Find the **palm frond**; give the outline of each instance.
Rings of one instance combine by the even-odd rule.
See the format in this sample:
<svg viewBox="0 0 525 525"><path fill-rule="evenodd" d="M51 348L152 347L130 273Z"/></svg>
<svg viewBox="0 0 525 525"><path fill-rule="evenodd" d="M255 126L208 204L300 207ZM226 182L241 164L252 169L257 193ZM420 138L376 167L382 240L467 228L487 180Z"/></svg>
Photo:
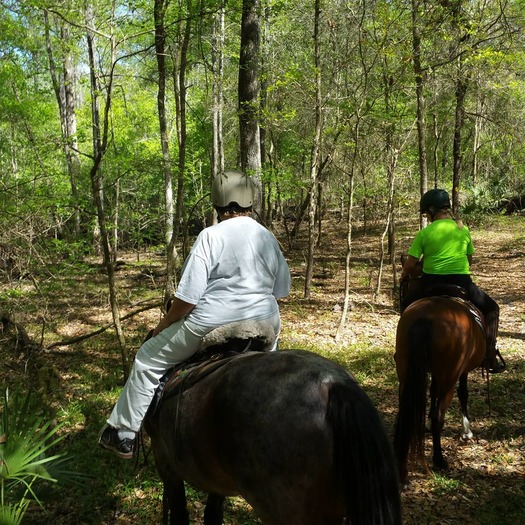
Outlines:
<svg viewBox="0 0 525 525"><path fill-rule="evenodd" d="M31 500L42 506L33 486L37 482L61 483L70 482L80 484L88 477L69 470L66 466L69 460L64 452L49 454L54 447L60 443L65 436L58 434L63 425L44 419L31 404L30 393L23 395L17 391L12 397L7 389L4 389L4 405L0 420L0 525L19 525ZM14 504L7 502L9 498L18 501Z"/></svg>

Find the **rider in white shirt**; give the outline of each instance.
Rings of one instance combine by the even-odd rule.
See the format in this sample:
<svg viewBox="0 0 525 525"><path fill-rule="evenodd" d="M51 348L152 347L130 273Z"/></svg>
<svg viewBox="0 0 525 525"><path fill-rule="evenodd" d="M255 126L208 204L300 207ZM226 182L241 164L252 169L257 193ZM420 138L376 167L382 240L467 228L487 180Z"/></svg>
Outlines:
<svg viewBox="0 0 525 525"><path fill-rule="evenodd" d="M280 317L277 299L288 295L290 288L290 274L288 265L273 234L250 217L254 198L254 187L251 179L239 171L226 171L215 179L212 188L212 201L219 217L219 223L203 230L199 235L184 265L181 279L170 308L153 332L153 337L144 343L137 353L130 376L110 416L99 437L99 445L126 459L133 457L136 444L136 436L161 378L167 370L191 357L199 348L202 338L213 329L228 323L246 320L263 320L272 326L276 335L275 350L280 329Z"/></svg>

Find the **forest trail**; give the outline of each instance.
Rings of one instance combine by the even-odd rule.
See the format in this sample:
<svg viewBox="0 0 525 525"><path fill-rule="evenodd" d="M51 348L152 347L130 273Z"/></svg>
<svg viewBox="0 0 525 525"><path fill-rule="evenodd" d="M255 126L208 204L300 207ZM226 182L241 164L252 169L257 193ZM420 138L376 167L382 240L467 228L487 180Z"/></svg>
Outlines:
<svg viewBox="0 0 525 525"><path fill-rule="evenodd" d="M473 270L477 283L500 303L501 311L499 347L508 364L508 371L490 378L490 402L486 380L478 370L469 376L469 405L474 440L464 443L459 440L461 426L457 399L448 412L442 441L445 454L451 463L451 471L445 475L429 474L417 466L410 472L411 486L402 494L406 525L512 525L525 522L525 312L525 239L522 216L496 220L495 224L471 229L476 252ZM384 266L380 299L374 300L380 237L378 230L365 234L355 232L352 248L351 306L340 340L334 340L343 304L346 237L341 224L328 224L317 257L311 300L303 300L304 246L299 245L292 253L287 254L293 278L293 292L281 302L282 324L281 348L304 348L316 350L346 365L370 396L385 420L388 432L392 432L397 406L397 383L393 358L396 325L399 317L392 300L392 269ZM120 360L111 331L75 344L59 346L48 352L22 353L20 348L5 344L9 334L4 330L0 348L0 381L24 382L36 373L40 383L42 370L55 371L48 379L50 391L45 400L65 411L79 411L82 415L69 430L71 442L80 455L75 459L95 473L89 495L63 489L60 494L70 511L66 517L62 515L62 506L46 503L46 514L35 508L25 520L28 525L52 524L69 525L69 516L87 514L86 522L79 518L78 524L118 525L130 523L144 524L156 522L161 512L157 485L140 491L140 498L131 496L121 484L123 474L113 473L102 483L96 472L107 471L107 456L91 454L103 416L113 401L109 390L117 388ZM54 273L54 279L42 280L32 296L31 281L17 283L21 292L16 300L16 322L25 328L34 341L39 341L41 326L38 319L45 319L45 343L89 333L111 322L107 301L105 276L99 270L88 272L73 279ZM148 254L140 265L133 254L127 254L118 273L119 285L127 300L123 302L123 315L142 304L160 297L163 256ZM127 320L125 326L130 346L135 348L149 328L157 323L160 315L159 308L151 308ZM249 525L259 523L243 500L237 498L230 501L225 525ZM190 506L195 525L202 524L204 495L192 493ZM401 236L396 248L398 255L407 251L412 235ZM155 472L140 473L145 486L158 478ZM93 504L98 515L91 517Z"/></svg>

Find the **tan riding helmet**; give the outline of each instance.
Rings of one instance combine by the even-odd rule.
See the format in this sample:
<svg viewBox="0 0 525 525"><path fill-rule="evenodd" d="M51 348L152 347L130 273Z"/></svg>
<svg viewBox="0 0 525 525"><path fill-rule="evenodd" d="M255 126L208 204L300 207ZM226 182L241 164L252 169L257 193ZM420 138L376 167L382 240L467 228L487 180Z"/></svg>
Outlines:
<svg viewBox="0 0 525 525"><path fill-rule="evenodd" d="M231 203L236 202L241 208L248 208L252 206L254 201L255 188L252 179L240 171L233 170L231 171L226 171L214 178L211 191L211 197L213 205L220 208L225 208Z"/></svg>

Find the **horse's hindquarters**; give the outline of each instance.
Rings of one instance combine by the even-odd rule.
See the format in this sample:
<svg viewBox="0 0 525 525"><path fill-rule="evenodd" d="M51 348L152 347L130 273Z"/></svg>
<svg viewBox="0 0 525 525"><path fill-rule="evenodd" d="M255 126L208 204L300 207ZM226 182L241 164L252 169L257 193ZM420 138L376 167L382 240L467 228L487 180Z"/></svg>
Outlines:
<svg viewBox="0 0 525 525"><path fill-rule="evenodd" d="M424 451L425 424L426 418L427 374L431 376L431 392L430 415L434 452L433 457L434 465L440 468L446 468L447 464L441 452L441 432L444 422L445 414L453 397L458 380L462 377L466 387L466 375L475 368L480 366L485 356L486 344L485 334L477 320L464 302L444 297L432 297L418 300L405 310L400 319L397 327L395 360L399 383L399 409L396 422L394 442L402 480L405 481L407 473L407 459L410 454L415 454L423 465L425 464ZM462 408L466 414L466 403L462 403Z"/></svg>

